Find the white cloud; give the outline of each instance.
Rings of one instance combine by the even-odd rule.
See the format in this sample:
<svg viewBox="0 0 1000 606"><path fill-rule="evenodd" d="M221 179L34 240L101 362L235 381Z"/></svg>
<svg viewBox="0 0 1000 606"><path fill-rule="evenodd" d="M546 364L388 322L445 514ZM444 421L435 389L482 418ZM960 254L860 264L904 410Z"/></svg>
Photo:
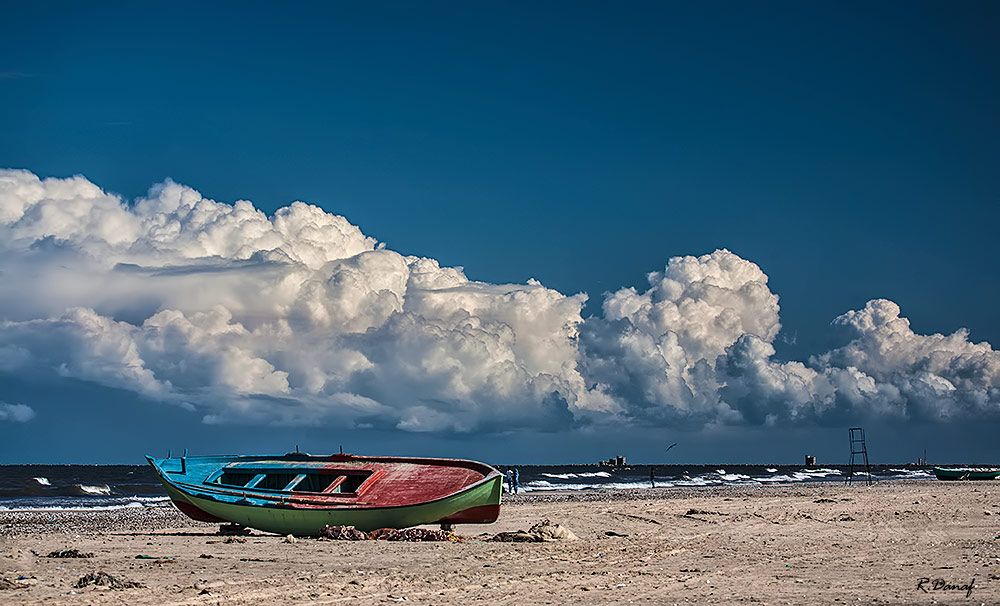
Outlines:
<svg viewBox="0 0 1000 606"><path fill-rule="evenodd" d="M0 402L0 422L8 421L13 422L27 422L35 418L36 414L33 409L26 405L20 404L9 404L4 402Z"/></svg>
<svg viewBox="0 0 1000 606"><path fill-rule="evenodd" d="M753 336L764 343L771 343L780 329L778 314L778 297L767 289L767 276L755 265L726 250L699 257L678 257L670 260L664 271L648 274L649 289L641 294L631 287L606 295L603 307L604 317L590 322L582 329L582 362L587 377L619 402L626 415L647 422L693 425L714 421L738 421L741 415L719 397L723 384L716 375L716 359L743 336Z"/></svg>
<svg viewBox="0 0 1000 606"><path fill-rule="evenodd" d="M879 413L931 420L945 420L955 417L993 415L1000 411L1000 354L987 343L971 343L966 329L961 329L950 335L920 335L913 332L907 319L900 316L900 308L892 301L881 299L868 302L864 309L849 312L837 318L834 323L847 329L853 338L847 345L817 357L813 363L829 372L839 369L849 369L869 387L862 396L870 408Z"/></svg>
<svg viewBox="0 0 1000 606"><path fill-rule="evenodd" d="M47 371L135 391L149 398L193 404L210 422L353 423L388 425L416 431L469 431L487 427L539 426L564 427L574 420L571 410L589 405L576 361L576 334L585 297L563 295L540 284L498 285L470 281L459 268L441 268L436 261L387 251L345 219L297 201L268 218L246 201L230 205L207 200L194 190L168 181L151 189L147 197L129 205L81 177L43 180L26 171L1 171L0 176L0 267L6 281L19 286L0 293L0 368Z"/></svg>
<svg viewBox="0 0 1000 606"><path fill-rule="evenodd" d="M678 257L650 276L646 292L625 287L604 297L602 317L581 318L586 295L566 296L537 282L499 285L469 280L460 268L441 267L435 260L390 251L343 218L298 201L268 217L248 202L218 203L170 180L153 187L146 197L129 204L81 177L42 180L26 170L0 173L0 372L71 377L135 391L145 397L192 407L209 423L355 424L418 431L471 431L525 427L556 429L587 423L647 423L696 427L708 423L788 423L822 421L843 413L938 419L996 414L998 407L998 354L986 343L972 344L963 330L949 336L914 334L891 301L874 301L835 320L850 332L847 345L804 362L775 360L773 343L781 328L778 301L760 267L724 249L699 257Z"/></svg>

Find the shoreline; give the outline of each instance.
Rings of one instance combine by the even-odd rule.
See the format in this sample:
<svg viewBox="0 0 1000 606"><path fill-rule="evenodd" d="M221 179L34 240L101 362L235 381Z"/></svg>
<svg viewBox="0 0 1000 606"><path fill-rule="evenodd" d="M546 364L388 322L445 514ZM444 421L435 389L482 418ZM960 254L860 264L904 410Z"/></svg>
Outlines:
<svg viewBox="0 0 1000 606"><path fill-rule="evenodd" d="M91 512L0 512L0 577L14 582L15 589L0 590L0 602L62 604L253 604L302 602L312 604L377 604L398 602L436 604L483 604L732 603L847 604L1000 603L1000 485L992 482L940 482L932 480L899 480L872 485L823 482L760 486L722 486L505 495L500 519L492 525L456 525L463 543L421 543L295 539L257 532L230 543L216 534L219 525L194 522L170 507L138 508ZM577 534L578 540L537 543L497 543L485 541L492 534L526 529L546 518ZM99 571L144 585L135 589L74 588L79 577ZM89 559L50 559L43 555L68 548L95 554ZM969 596L957 588L975 581Z"/></svg>
<svg viewBox="0 0 1000 606"><path fill-rule="evenodd" d="M120 506L105 508L42 509L0 510L0 536L22 536L27 534L60 532L75 533L102 528L108 530L129 529L140 522L154 528L161 529L196 526L214 529L218 524L197 522L182 513L167 500L156 506ZM538 490L512 494L502 493L502 508L543 503L625 502L635 501L762 496L765 492L780 496L801 496L818 495L817 489L832 486L852 487L839 480L809 482L723 485L616 489L612 488L600 488L569 490ZM912 479L884 480L873 485L934 485L941 483L936 480ZM854 487L864 487L863 482L857 482ZM464 525L456 525L459 535ZM1000 494L1000 481L996 486Z"/></svg>
<svg viewBox="0 0 1000 606"><path fill-rule="evenodd" d="M860 482L852 486L840 481L752 484L616 489L544 490L524 492L514 495L503 493L501 516L506 508L543 504L647 501L666 501L682 499L724 498L816 496L823 497L823 488L873 488L877 486L937 486L941 481L920 479L897 479L878 482L869 487ZM216 528L218 524L198 522L181 513L170 501L163 501L161 506L121 506L104 509L46 509L0 510L0 537L14 537L35 534L92 532L101 529L112 531L130 530L140 524L152 529L163 529L193 527ZM456 532L461 535L464 525L456 525ZM996 488L1000 495L1000 481Z"/></svg>

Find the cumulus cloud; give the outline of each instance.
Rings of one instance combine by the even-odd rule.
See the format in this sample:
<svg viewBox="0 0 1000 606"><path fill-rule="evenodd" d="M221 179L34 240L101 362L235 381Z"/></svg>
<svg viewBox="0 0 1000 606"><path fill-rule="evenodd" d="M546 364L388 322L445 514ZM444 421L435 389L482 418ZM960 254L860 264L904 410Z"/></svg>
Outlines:
<svg viewBox="0 0 1000 606"><path fill-rule="evenodd" d="M0 402L0 422L8 421L13 422L27 422L35 418L36 414L33 409L28 406L21 404L9 404L4 402Z"/></svg>
<svg viewBox="0 0 1000 606"><path fill-rule="evenodd" d="M441 267L436 261L387 250L343 218L298 201L268 217L243 200L230 205L208 200L192 189L169 181L153 187L147 196L130 204L81 177L42 180L28 171L0 171L0 268L6 288L0 294L0 370L55 373L134 391L146 397L195 407L208 422L340 423L395 427L416 431L472 431L488 427L567 427L589 402L576 361L576 338L585 296L566 296L533 281L522 285L494 285L469 280L459 268Z"/></svg>
<svg viewBox="0 0 1000 606"><path fill-rule="evenodd" d="M900 316L900 307L892 301L881 299L868 302L864 309L849 312L837 318L834 323L848 330L853 338L847 345L817 357L814 364L830 373L846 372L841 389L880 414L903 416L931 420L946 420L955 417L993 415L1000 409L1000 354L987 343L971 343L967 329L961 329L950 335L920 335L913 332L907 319Z"/></svg>
<svg viewBox="0 0 1000 606"><path fill-rule="evenodd" d="M664 270L648 274L649 289L641 294L633 288L624 288L605 296L602 318L594 319L583 326L581 344L584 372L596 389L611 395L618 403L626 416L648 422L696 426L715 421L738 422L741 414L719 395L724 384L716 372L716 360L743 337L751 337L766 345L772 341L780 330L778 299L767 287L767 277L758 266L726 250L719 250L709 255L672 258Z"/></svg>
<svg viewBox="0 0 1000 606"><path fill-rule="evenodd" d="M623 288L604 296L601 316L582 319L585 294L567 296L532 280L525 284L491 284L470 280L461 269L390 250L341 217L298 201L267 217L249 202L219 203L169 179L136 201L125 201L81 177L41 179L26 170L5 170L0 179L0 373L71 377L133 391L145 398L189 407L210 423L272 423L391 427L417 432L504 430L526 427L552 430L597 423L634 423L694 427L710 423L788 423L820 421L848 413L934 420L997 414L1000 356L986 343L972 344L963 330L949 336L914 334L894 303L878 300L834 320L847 333L847 345L802 362L776 360L773 344L781 329L778 300L760 267L724 249L699 257L676 257L648 277L649 289Z"/></svg>

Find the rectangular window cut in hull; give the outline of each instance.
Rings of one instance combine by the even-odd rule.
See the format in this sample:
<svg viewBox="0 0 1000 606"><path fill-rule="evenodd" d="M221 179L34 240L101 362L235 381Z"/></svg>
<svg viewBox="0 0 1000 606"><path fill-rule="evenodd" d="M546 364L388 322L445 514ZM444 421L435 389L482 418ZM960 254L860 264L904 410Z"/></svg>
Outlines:
<svg viewBox="0 0 1000 606"><path fill-rule="evenodd" d="M362 470L326 471L322 473L290 473L284 470L244 469L226 470L213 482L225 486L284 492L297 492L347 495L356 493L359 489L372 475L372 471Z"/></svg>

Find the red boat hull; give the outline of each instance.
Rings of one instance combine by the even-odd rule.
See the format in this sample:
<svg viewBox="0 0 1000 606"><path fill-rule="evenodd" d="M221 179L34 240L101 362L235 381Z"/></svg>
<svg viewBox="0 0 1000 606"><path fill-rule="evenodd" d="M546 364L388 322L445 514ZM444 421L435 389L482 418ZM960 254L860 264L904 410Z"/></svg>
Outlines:
<svg viewBox="0 0 1000 606"><path fill-rule="evenodd" d="M217 517L205 511L190 503L177 500L172 500L175 506L182 512L193 519L204 522L221 523L227 522L226 520Z"/></svg>

